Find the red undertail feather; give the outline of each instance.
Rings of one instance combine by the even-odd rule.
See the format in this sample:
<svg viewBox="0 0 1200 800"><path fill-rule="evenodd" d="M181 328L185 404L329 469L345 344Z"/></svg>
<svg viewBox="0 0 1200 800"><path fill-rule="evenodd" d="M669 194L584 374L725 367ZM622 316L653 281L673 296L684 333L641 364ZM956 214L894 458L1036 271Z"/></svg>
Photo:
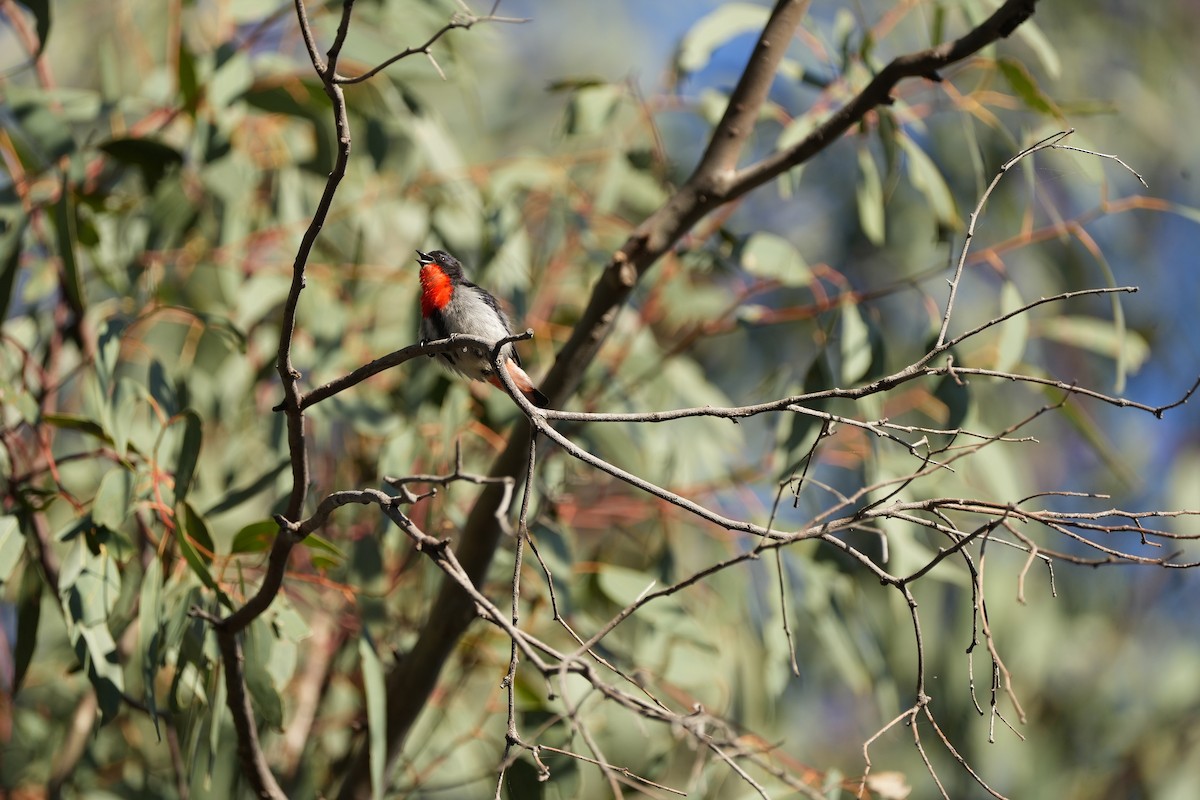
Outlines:
<svg viewBox="0 0 1200 800"><path fill-rule="evenodd" d="M540 408L548 408L549 399L533 385L532 381L526 372L513 361L509 360L504 362L515 385L532 404ZM494 375L488 379L494 386L504 389L499 379Z"/></svg>
<svg viewBox="0 0 1200 800"><path fill-rule="evenodd" d="M423 265L420 271L421 295L421 312L423 317L427 317L435 311L440 311L450 302L453 292L453 285L451 280L444 271L435 265Z"/></svg>

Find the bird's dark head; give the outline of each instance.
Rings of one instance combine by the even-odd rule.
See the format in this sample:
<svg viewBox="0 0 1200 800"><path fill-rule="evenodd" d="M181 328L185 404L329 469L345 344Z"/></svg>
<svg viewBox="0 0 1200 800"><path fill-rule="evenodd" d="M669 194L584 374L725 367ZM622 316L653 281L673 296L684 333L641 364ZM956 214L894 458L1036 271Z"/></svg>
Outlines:
<svg viewBox="0 0 1200 800"><path fill-rule="evenodd" d="M435 266L441 270L450 280L457 281L463 279L463 269L461 263L453 256L444 250L435 250L428 253L417 250L417 261L423 270L428 267Z"/></svg>

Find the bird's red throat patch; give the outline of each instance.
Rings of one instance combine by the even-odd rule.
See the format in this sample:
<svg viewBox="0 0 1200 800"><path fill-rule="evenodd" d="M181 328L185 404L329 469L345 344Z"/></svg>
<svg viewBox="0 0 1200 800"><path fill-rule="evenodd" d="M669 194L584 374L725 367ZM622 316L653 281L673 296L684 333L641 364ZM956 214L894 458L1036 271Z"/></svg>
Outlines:
<svg viewBox="0 0 1200 800"><path fill-rule="evenodd" d="M453 292L452 282L442 269L435 264L423 265L420 271L421 293L421 308L422 316L426 317L435 311L441 311L450 302Z"/></svg>

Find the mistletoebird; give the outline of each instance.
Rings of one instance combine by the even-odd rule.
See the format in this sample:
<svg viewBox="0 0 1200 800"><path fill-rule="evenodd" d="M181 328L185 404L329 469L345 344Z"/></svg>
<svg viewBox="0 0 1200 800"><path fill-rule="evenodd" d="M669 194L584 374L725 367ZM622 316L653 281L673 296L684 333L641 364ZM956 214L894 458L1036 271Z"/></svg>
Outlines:
<svg viewBox="0 0 1200 800"><path fill-rule="evenodd" d="M462 264L453 256L441 249L427 253L417 250L417 261L420 266L421 304L421 338L423 342L444 339L456 334L468 335L495 342L513 334L509 321L493 295L465 278ZM472 380L487 381L498 387L503 387L495 372L490 354L474 347L459 351L442 353L438 356L449 369ZM519 357L513 343L508 343L500 350L500 361L511 377L515 386L537 407L547 407L548 398L535 387L529 376L521 367Z"/></svg>

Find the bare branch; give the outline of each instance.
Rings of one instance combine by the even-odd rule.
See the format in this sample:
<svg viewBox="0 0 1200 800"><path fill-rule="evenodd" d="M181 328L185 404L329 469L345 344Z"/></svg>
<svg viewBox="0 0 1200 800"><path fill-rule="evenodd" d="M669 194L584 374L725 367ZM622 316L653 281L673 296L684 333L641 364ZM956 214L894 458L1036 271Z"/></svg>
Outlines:
<svg viewBox="0 0 1200 800"><path fill-rule="evenodd" d="M309 461L306 449L303 412L300 407L299 372L293 367L291 350L300 295L304 287L306 266L313 247L330 210L335 193L346 171L351 147L348 116L342 89L331 82L330 76L348 26L352 0L346 0L341 24L327 66L318 52L303 0L295 0L297 17L310 59L332 104L337 138L336 157L319 202L302 238L293 263L292 279L282 315L276 366L283 389L292 484L287 504L287 518L295 519L301 513L309 484ZM216 635L224 664L227 701L238 737L238 751L243 770L257 794L264 797L283 798L283 793L270 770L257 737L257 727L245 682L239 633L270 606L279 592L290 553L298 538L285 534L282 528L272 544L267 573L257 593L242 606L216 625Z"/></svg>
<svg viewBox="0 0 1200 800"><path fill-rule="evenodd" d="M989 197L1007 172L1026 157L1043 149L1052 148L1068 136L1073 130L1059 131L1023 150L1003 164L981 196L970 216L967 232L953 276L949 282L950 289L936 345L927 358L931 358L941 351L944 345L958 290L971 242L975 234L975 226Z"/></svg>
<svg viewBox="0 0 1200 800"><path fill-rule="evenodd" d="M959 38L922 51L897 57L882 69L855 97L799 142L739 171L721 200L725 202L736 198L808 160L864 118L872 108L890 103L892 89L904 79L918 77L939 81L937 71L964 60L991 44L1009 35L1022 23L1033 15L1038 0L1007 0L987 19Z"/></svg>
<svg viewBox="0 0 1200 800"><path fill-rule="evenodd" d="M607 765L612 769L632 781L679 796L686 796L686 792L652 781L637 775L627 768ZM547 745L538 745L535 749L540 751L560 754L592 765L600 766L600 762L595 759L576 753Z"/></svg>
<svg viewBox="0 0 1200 800"><path fill-rule="evenodd" d="M244 773L253 786L256 796L273 800L286 800L286 796L274 778L258 737L257 722L246 685L242 644L236 633L221 629L218 625L216 638L221 653L227 696L227 705L230 710L238 743L237 752Z"/></svg>
<svg viewBox="0 0 1200 800"><path fill-rule="evenodd" d="M423 44L406 49L390 57L362 74L350 77L339 75L333 76L333 83L341 85L351 85L368 80L398 61L416 54L426 54L444 81L445 76L434 58L431 48L440 39L452 30L461 29L469 29L479 22L489 22L518 24L530 21L524 18L501 17L494 14L497 4L493 8L493 13L483 16L476 16L465 11L455 16L427 39Z"/></svg>
<svg viewBox="0 0 1200 800"><path fill-rule="evenodd" d="M445 339L413 344L376 359L339 378L330 381L303 394L299 402L300 410L304 410L330 397L348 389L387 369L397 366L422 355L429 356L466 349L470 345L489 352L497 343L480 338L458 334ZM532 338L532 331L525 331L502 340L499 345ZM273 410L283 410L284 406L280 405Z"/></svg>
<svg viewBox="0 0 1200 800"><path fill-rule="evenodd" d="M723 115L710 136L709 144L689 182L722 184L735 170L739 156L755 127L759 111L767 97L780 63L786 53L794 32L806 13L811 0L782 0L777 2L733 91Z"/></svg>

